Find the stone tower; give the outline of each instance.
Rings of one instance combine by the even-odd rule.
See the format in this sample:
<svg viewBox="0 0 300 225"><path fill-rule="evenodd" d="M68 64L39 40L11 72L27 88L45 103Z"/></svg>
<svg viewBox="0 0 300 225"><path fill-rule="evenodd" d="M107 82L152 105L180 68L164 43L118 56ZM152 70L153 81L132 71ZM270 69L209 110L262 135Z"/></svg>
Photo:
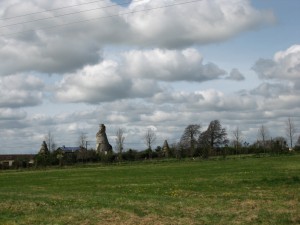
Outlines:
<svg viewBox="0 0 300 225"><path fill-rule="evenodd" d="M107 154L107 153L112 151L112 146L109 144L106 133L106 128L104 124L102 124L99 126L99 130L96 135L96 150L98 154L103 153Z"/></svg>

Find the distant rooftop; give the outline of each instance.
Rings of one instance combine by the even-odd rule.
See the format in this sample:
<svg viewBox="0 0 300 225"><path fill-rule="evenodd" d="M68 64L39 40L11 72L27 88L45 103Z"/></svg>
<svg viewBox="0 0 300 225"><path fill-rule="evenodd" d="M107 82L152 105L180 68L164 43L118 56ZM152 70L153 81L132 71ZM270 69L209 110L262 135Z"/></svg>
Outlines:
<svg viewBox="0 0 300 225"><path fill-rule="evenodd" d="M63 147L59 147L65 152L74 152L80 150L80 147L71 147L61 146Z"/></svg>

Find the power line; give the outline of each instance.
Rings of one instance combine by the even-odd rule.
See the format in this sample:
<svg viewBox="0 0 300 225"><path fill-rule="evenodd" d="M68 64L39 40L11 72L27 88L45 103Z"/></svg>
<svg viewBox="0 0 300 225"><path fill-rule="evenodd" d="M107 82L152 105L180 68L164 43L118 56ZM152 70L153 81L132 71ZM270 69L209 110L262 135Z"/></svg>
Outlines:
<svg viewBox="0 0 300 225"><path fill-rule="evenodd" d="M53 19L55 18L67 16L77 14L84 12L94 11L96 10L103 9L107 8L114 7L122 5L125 5L131 2L124 2L124 3L108 5L106 6L95 8L83 10L75 12L72 12L64 14L53 16L43 18L32 20L26 21L24 22L14 23L6 25L0 26L0 28L10 27L14 26L21 25L29 23L31 23L44 20ZM133 2L138 2L143 0L137 0Z"/></svg>
<svg viewBox="0 0 300 225"><path fill-rule="evenodd" d="M31 15L39 14L47 12L55 11L63 9L75 7L84 5L93 4L93 3L105 1L106 0L96 0L98 1L86 2L88 3L83 3L67 6L62 7L58 8L51 9L42 11L29 13L11 17L4 17L0 18L0 20L9 20L21 17L23 17Z"/></svg>
<svg viewBox="0 0 300 225"><path fill-rule="evenodd" d="M203 0L192 0L194 1L190 1L172 4L162 6L151 8L133 11L128 12L119 14L115 14L106 16L99 17L90 19L77 21L69 23L67 23L59 25L51 26L42 28L26 30L24 31L17 32L6 34L1 34L0 37L5 37L3 36L9 37L7 36L12 36L28 32L37 31L47 30L54 29L60 27L73 25L81 23L91 22L97 20L110 18L114 17L127 15L141 12L145 12L153 10L161 9L171 7L180 5L184 5L201 1Z"/></svg>

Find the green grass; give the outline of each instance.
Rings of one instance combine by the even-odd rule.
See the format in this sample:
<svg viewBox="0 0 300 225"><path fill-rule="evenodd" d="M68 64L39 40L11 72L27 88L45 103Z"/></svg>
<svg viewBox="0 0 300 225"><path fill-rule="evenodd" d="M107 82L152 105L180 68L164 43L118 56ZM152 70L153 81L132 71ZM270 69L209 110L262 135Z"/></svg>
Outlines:
<svg viewBox="0 0 300 225"><path fill-rule="evenodd" d="M255 158L222 160L200 161L159 162L104 166L99 165L87 167L25 171L10 171L0 172L0 224L162 224L283 224L300 224L300 155L292 156Z"/></svg>

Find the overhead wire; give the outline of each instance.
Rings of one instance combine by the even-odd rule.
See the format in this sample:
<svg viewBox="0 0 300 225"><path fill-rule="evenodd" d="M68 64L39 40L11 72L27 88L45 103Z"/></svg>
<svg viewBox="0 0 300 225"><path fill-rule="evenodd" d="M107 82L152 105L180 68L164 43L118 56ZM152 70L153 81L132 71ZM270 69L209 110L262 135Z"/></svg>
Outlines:
<svg viewBox="0 0 300 225"><path fill-rule="evenodd" d="M78 4L72 5L56 8L46 10L42 11L29 13L15 16L11 17L0 17L0 20L9 20L13 19L27 16L32 15L40 14L42 13L56 11L64 9L69 8L85 5L91 4L99 2L102 2L106 0L98 0L96 1L88 2L84 3L80 3Z"/></svg>
<svg viewBox="0 0 300 225"><path fill-rule="evenodd" d="M119 16L123 16L137 13L141 12L145 12L155 10L171 7L180 5L184 5L193 3L198 2L203 0L190 0L192 1L188 1L177 3L161 6L144 9L139 10L135 10L123 13L114 14L105 16L99 17L83 20L81 20L73 22L57 25L46 27L39 28L35 29L30 29L22 31L5 34L1 34L0 37L4 37L12 36L24 33L35 31L39 31L55 29L55 28L73 25L81 23L85 23L90 22L97 20L110 18Z"/></svg>
<svg viewBox="0 0 300 225"><path fill-rule="evenodd" d="M53 19L66 16L77 14L85 12L93 11L101 9L109 8L119 6L126 5L131 2L129 1L126 2L118 4L114 4L100 7L90 9L82 10L74 12L67 13L53 16L43 18L31 20L22 22L9 24L0 26L0 28L10 27L14 26L21 25L29 23L51 19ZM133 2L138 2L143 0L137 0Z"/></svg>
<svg viewBox="0 0 300 225"><path fill-rule="evenodd" d="M82 23L90 22L96 20L115 17L118 16L122 16L136 13L143 12L171 7L175 6L188 4L201 1L203 0L191 0L193 1L188 1L177 3L161 6L150 8L139 10L134 10L129 12L121 13L105 16L90 19L77 21L54 26L35 29L26 30L24 31L1 35L0 36L12 36L18 34L34 31L41 30L45 30L54 29L58 27L67 26ZM16 18L24 17L29 15L40 14L46 12L48 12L62 9L69 8L82 5L91 4L97 2L101 2L99 1L92 1L94 2L83 3L75 5L69 6L48 10L37 12L20 15L14 17L0 18L0 20L8 20ZM82 10L80 11L67 14L63 14L59 15L49 18L44 18L32 21L27 21L22 23L9 25L0 27L0 28L5 27L16 25L20 25L26 23L33 22L41 20L51 19L56 17L60 17L72 14L86 12L86 11L97 10L95 9L91 9L87 10ZM128 4L130 2L125 2L127 3L123 3L106 6L97 8L98 9L102 9L115 6ZM139 145L142 143L133 142L130 142L126 144ZM138 0L136 1L130 1L133 2L138 2ZM27 144L27 146L32 146L29 144ZM24 145L21 146L24 147Z"/></svg>

